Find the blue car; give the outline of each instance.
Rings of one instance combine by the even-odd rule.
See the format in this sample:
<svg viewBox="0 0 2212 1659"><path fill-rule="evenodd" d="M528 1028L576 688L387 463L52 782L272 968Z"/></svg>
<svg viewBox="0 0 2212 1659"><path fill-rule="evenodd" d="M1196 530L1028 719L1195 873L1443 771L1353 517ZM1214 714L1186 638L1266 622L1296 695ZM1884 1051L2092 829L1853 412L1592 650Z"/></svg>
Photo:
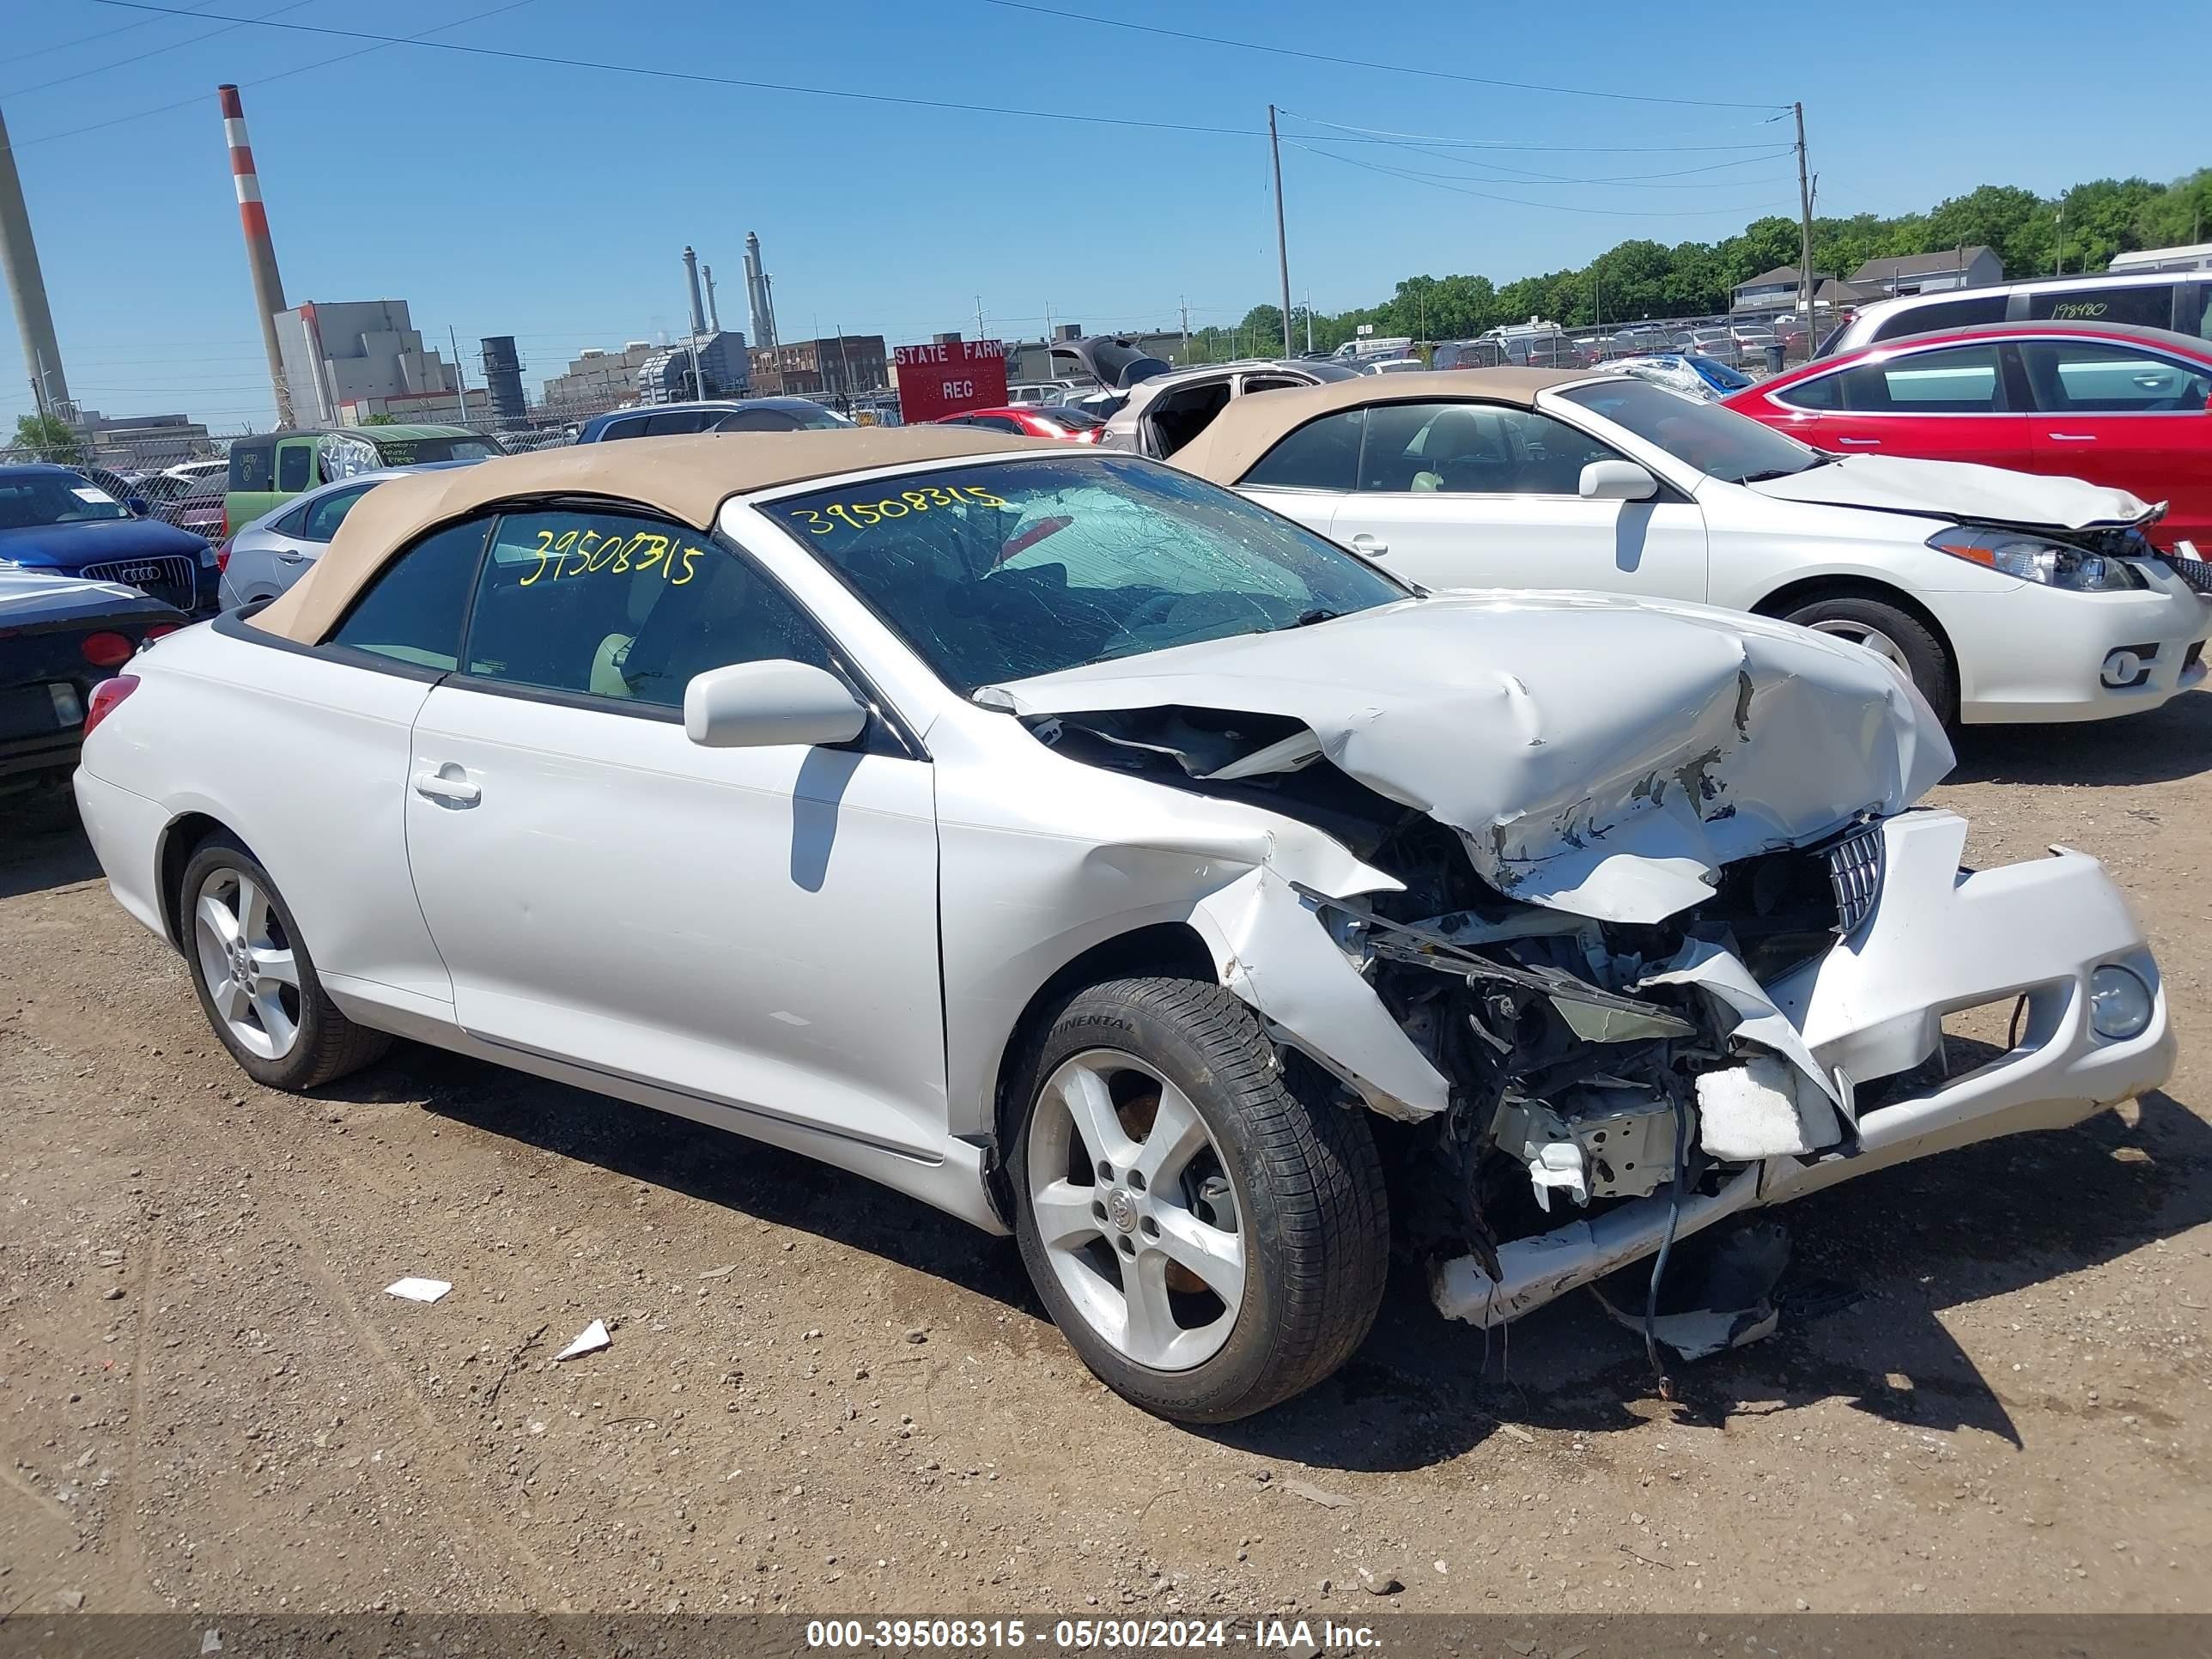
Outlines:
<svg viewBox="0 0 2212 1659"><path fill-rule="evenodd" d="M194 617L210 613L217 607L216 551L205 538L158 520L139 516L78 471L52 465L0 465L0 564L130 586Z"/></svg>

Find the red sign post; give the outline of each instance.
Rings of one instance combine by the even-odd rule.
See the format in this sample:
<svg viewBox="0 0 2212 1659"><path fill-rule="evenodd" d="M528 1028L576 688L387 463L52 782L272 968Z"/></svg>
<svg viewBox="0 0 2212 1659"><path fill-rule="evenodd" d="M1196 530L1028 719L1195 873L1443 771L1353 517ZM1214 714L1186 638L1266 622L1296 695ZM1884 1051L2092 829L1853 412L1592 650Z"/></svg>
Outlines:
<svg viewBox="0 0 2212 1659"><path fill-rule="evenodd" d="M902 419L909 425L970 410L1004 406L1008 395L1004 344L1000 341L964 341L897 347L894 351Z"/></svg>

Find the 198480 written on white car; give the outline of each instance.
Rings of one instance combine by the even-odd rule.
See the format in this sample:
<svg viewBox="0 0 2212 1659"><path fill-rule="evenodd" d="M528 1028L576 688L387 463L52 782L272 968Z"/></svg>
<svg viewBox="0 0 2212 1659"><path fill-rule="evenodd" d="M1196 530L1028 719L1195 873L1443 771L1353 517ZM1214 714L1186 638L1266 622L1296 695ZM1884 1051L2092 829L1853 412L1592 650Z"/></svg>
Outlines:
<svg viewBox="0 0 2212 1659"><path fill-rule="evenodd" d="M1428 1258L1444 1313L1498 1322L1741 1211L1994 1133L2067 1123L2162 1081L2172 1052L2159 971L2116 889L2081 854L1964 874L1962 820L1912 803L1951 763L1942 730L1902 676L1869 653L1794 627L1707 609L1585 595L1421 596L1266 509L1147 460L929 430L643 442L524 457L383 483L353 511L313 574L273 606L164 639L104 693L76 782L82 814L118 898L182 951L214 1030L257 1079L304 1089L369 1060L396 1032L805 1151L1018 1239L1043 1300L1087 1364L1147 1409L1200 1420L1253 1412L1326 1376L1367 1333L1393 1239ZM1948 1079L1930 1065L1946 1012L2020 1003L2011 1050Z"/></svg>

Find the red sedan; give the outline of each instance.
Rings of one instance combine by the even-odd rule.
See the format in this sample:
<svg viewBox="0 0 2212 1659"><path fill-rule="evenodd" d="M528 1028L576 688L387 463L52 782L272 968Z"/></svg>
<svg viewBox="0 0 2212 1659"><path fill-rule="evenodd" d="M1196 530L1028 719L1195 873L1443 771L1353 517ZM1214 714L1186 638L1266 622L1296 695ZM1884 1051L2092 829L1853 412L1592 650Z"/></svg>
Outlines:
<svg viewBox="0 0 2212 1659"><path fill-rule="evenodd" d="M2092 323L2021 322L1986 325L1911 337L1814 362L1757 383L1723 399L1726 406L1826 451L1975 463L2083 479L2170 504L2168 514L2148 532L2161 548L2193 540L2201 557L2212 551L2212 341L2155 329Z"/></svg>
<svg viewBox="0 0 2212 1659"><path fill-rule="evenodd" d="M1011 406L975 410L939 418L933 423L964 425L1024 435L1064 440L1081 443L1097 443L1105 423L1088 412L1060 405Z"/></svg>

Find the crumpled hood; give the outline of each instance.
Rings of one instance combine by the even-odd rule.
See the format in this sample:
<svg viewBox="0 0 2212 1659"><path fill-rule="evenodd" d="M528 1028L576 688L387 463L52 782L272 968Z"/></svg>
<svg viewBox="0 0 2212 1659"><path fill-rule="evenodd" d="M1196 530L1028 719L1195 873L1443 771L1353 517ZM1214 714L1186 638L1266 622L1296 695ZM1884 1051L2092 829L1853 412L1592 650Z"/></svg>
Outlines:
<svg viewBox="0 0 2212 1659"><path fill-rule="evenodd" d="M1859 454L1796 473L1744 486L1778 499L1918 514L1949 520L2073 530L2131 526L2152 519L2163 510L2124 490L2092 484L2075 478L2048 477L1980 465Z"/></svg>
<svg viewBox="0 0 2212 1659"><path fill-rule="evenodd" d="M1376 609L1316 626L1196 643L985 689L978 701L1036 716L1179 707L1285 716L1303 722L1318 741L1275 767L1288 770L1319 754L1373 789L1458 830L1482 878L1515 898L1611 921L1654 922L1704 900L1724 863L1822 836L1863 813L1892 814L1917 798L1949 770L1954 757L1936 716L1899 673L1863 648L1789 625L1717 609L1592 594L1452 592Z"/></svg>

